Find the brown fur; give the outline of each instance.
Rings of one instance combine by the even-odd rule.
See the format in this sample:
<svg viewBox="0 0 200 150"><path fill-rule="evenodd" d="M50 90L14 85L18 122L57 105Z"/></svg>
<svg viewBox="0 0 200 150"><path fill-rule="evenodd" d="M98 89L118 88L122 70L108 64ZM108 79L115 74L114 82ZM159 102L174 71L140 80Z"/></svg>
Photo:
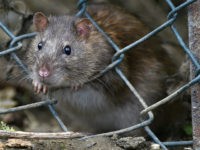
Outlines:
<svg viewBox="0 0 200 150"><path fill-rule="evenodd" d="M107 42L104 38L88 21L84 22L80 22L88 19L77 18L70 16L63 16L55 17L53 16L48 18L49 23L44 31L40 32L33 41L28 53L29 67L32 71L30 75L33 81L50 88L50 95L58 100L57 108L61 113L66 124L73 130L87 132L102 132L120 129L133 125L140 122L139 117L139 113L142 109L141 105L135 97L113 69L101 77L91 82L87 83L88 80L97 74L106 67L110 63L115 51ZM166 90L165 81L166 77L173 73L175 69L166 52L160 46L160 41L154 37L133 48L126 53L123 61L120 65L121 69L147 103L149 105L166 96ZM108 5L92 5L87 9L99 25L117 44L121 48L126 46L137 40L149 32L148 28L136 18L118 8ZM48 66L51 75L47 78L42 78L38 76L38 71L44 65ZM72 54L67 56L61 52L66 43L72 47ZM45 43L42 50L38 51L37 46L40 41L44 41ZM71 91L68 87L72 87L82 85L77 91Z"/></svg>

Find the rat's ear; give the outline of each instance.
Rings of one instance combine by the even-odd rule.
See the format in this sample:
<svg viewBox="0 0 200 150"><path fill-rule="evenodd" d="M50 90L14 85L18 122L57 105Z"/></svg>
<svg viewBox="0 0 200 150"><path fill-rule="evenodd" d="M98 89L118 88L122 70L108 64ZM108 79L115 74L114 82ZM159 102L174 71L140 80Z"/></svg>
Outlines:
<svg viewBox="0 0 200 150"><path fill-rule="evenodd" d="M83 18L75 22L75 26L78 36L85 38L87 38L92 30L94 29L93 25L90 21L90 20L86 18Z"/></svg>
<svg viewBox="0 0 200 150"><path fill-rule="evenodd" d="M49 22L47 17L41 12L36 12L33 17L33 23L36 29L36 31L40 32L45 30L47 27L48 26L48 22Z"/></svg>

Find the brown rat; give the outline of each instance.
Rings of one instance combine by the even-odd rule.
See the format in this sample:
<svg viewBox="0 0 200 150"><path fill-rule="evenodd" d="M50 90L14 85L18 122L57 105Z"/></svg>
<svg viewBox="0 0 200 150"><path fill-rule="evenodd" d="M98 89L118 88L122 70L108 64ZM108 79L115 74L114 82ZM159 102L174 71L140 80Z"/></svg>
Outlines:
<svg viewBox="0 0 200 150"><path fill-rule="evenodd" d="M38 12L34 16L33 22L38 33L36 37L34 38L28 51L28 64L30 71L30 77L33 81L34 87L37 92L47 92L47 87L49 90L49 96L58 100L56 107L68 127L75 131L91 132L96 133L120 129L134 125L140 122L139 118L142 107L136 98L113 69L102 76L91 82L86 82L110 64L115 51L87 18L82 18L64 15L62 16L51 16L47 18L43 13ZM119 66L129 80L149 105L162 98L166 95L165 78L169 75L173 73L175 69L166 52L160 46L160 41L154 37L128 51L125 55L125 58ZM118 8L108 5L92 5L88 7L88 11L101 28L115 41L120 49L137 40L149 32L148 28L135 17Z"/></svg>

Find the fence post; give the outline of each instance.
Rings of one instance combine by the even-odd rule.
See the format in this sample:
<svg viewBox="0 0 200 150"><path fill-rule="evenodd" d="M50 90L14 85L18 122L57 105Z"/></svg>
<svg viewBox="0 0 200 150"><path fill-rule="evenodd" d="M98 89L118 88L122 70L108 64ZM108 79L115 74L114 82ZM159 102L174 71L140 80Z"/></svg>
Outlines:
<svg viewBox="0 0 200 150"><path fill-rule="evenodd" d="M200 58L200 1L196 1L196 2L192 4L189 7L188 14L188 18L189 36L189 46L190 48L197 57L198 58ZM193 134L193 142L194 142L193 146L195 150L200 150L200 84L195 84L191 89L191 98L192 112L192 116ZM195 69L193 65L191 65L190 74L191 72L190 77L193 78L200 72L198 71L197 73L196 67Z"/></svg>

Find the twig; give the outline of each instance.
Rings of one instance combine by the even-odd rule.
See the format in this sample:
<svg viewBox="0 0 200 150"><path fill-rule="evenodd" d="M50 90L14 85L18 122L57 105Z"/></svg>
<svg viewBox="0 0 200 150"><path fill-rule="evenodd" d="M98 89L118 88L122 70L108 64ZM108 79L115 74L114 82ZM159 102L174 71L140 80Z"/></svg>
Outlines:
<svg viewBox="0 0 200 150"><path fill-rule="evenodd" d="M78 138L83 137L83 134L75 132L65 132L49 133L42 133L38 132L40 133L32 132L24 132L20 131L12 132L8 131L0 130L0 138L17 138L34 139L67 139Z"/></svg>

